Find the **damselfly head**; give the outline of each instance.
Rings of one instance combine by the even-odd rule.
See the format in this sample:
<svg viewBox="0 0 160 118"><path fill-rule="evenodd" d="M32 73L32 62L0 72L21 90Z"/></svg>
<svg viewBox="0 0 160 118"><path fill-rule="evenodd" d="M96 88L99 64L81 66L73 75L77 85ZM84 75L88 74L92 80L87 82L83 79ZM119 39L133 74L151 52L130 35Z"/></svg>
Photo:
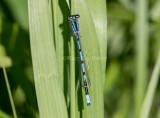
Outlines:
<svg viewBox="0 0 160 118"><path fill-rule="evenodd" d="M73 15L68 16L68 20L75 20L79 18L80 16L77 14Z"/></svg>

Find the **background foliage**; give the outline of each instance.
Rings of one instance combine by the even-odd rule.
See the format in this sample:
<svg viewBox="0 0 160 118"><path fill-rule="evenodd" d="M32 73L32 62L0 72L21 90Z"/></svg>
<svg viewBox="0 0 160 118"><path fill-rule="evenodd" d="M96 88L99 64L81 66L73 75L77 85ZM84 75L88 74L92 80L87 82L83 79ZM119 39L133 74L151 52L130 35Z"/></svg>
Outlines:
<svg viewBox="0 0 160 118"><path fill-rule="evenodd" d="M137 118L137 114L142 114L142 118L148 117L152 118L160 118L160 91L158 79L159 79L159 70L160 64L155 60L159 60L158 56L160 49L160 11L159 13L160 0L138 0L143 3L139 3L135 0L106 0L107 9L107 31L104 30L108 35L107 39L108 43L107 53L106 76L104 82L104 118ZM27 2L27 0L18 0L14 1L2 0L0 2L0 58L5 57L7 54L12 61L12 66L6 70L9 80L17 113L19 117L26 118L30 118L39 117L38 112L37 100L35 91L32 66L29 33ZM0 69L0 117L5 118L10 118L12 115L12 111L7 91L2 69ZM144 102L147 97L146 94L152 79L150 78L158 78L153 85L152 90L155 86L155 91L153 90L150 95L154 99L146 99L147 103L151 102L151 106L147 105L145 108L151 107L150 109L149 116L145 116L143 113L143 106ZM58 10L66 14L64 15L59 15L57 19L54 20L54 23L60 22L64 18L66 20L69 13L69 9L63 7L68 4L60 2L58 4L62 7ZM96 5L93 1L89 2L88 8L91 12L94 24L98 28L98 24L97 19L102 17L94 17L94 14L101 14L93 11ZM70 108L68 96L65 90L64 94L69 117L74 117L74 111L70 113ZM60 50L56 50L57 57L61 59L61 53L60 44L54 39L56 47ZM137 29L137 22L141 22L145 24L140 24L145 26L148 31L144 31L143 27ZM90 52L87 48L88 42L82 39L83 46L86 52ZM145 76L142 81L138 81L138 74L137 70ZM67 41L63 42L69 46L68 40L71 37L67 34L71 31L63 32L67 37ZM142 68L137 65L137 61L141 55L142 56L140 64L145 63ZM53 38L58 37L63 40L63 35L59 35L62 33L54 32L56 34ZM83 25L82 33L85 40L87 34L83 33L86 29ZM80 9L82 15L86 16L81 7L77 7L77 12ZM142 33L143 37L138 39L138 32ZM96 87L95 85L91 93L92 97L97 86ZM54 13L57 13L56 8L53 3ZM153 73L153 71L157 64L157 72ZM59 66L63 65L62 61L57 62ZM95 110L91 110L91 112L85 111L85 114L89 114ZM60 27L66 27L69 25L61 24ZM98 37L101 37L100 32L96 31ZM70 53L64 50L64 51L67 57ZM139 18L138 13L142 13L142 18ZM106 48L101 48L103 49L101 52L106 52ZM145 39L141 42L136 42L141 39ZM73 50L74 44L72 44L71 50ZM89 72L91 74L97 71ZM63 76L64 72L59 74ZM146 4L146 8L142 6ZM71 64L65 62L66 65ZM91 67L95 67L91 63ZM143 86L139 83L143 82ZM142 91L139 96L139 91ZM138 101L140 97L142 100ZM58 14L52 14L56 16ZM54 26L55 28L60 26ZM135 110L137 107L138 111ZM143 13L148 13L144 15ZM0 66L2 65L2 60ZM87 45L84 44L87 42ZM137 69L140 68L140 71ZM152 77L154 73L154 77Z"/></svg>

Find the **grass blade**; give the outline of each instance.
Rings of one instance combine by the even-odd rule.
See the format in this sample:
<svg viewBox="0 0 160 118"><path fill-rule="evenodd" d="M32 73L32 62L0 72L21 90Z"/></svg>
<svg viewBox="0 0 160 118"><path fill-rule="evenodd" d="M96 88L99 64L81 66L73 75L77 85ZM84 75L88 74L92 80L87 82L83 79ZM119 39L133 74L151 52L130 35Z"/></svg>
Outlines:
<svg viewBox="0 0 160 118"><path fill-rule="evenodd" d="M59 74L57 63L53 38L54 37L53 32L52 25L53 27L52 21L51 4L49 1L45 0L30 0L28 1L29 11L29 18L30 34L30 38L32 57L33 65L34 75L36 90L37 97L40 115L40 117L45 118L66 118L68 117L67 110L64 97L63 94L62 86Z"/></svg>
<svg viewBox="0 0 160 118"><path fill-rule="evenodd" d="M147 17L148 10L147 12L148 6L147 8L148 2L145 0L137 0L136 3L137 6L136 11L136 15L135 32L135 36L136 40L135 44L136 60L136 65L135 86L134 95L135 105L135 109L134 107L135 113L135 118L139 117L140 110L144 96L145 92L145 90L147 82L147 72L148 54L148 39L149 35L148 30L148 15Z"/></svg>
<svg viewBox="0 0 160 118"><path fill-rule="evenodd" d="M149 116L149 115L151 108L154 96L158 83L159 76L160 74L160 52L159 55L157 59L157 61L155 65L154 70L153 70L151 78L149 83L147 92L142 106L140 118L148 118Z"/></svg>
<svg viewBox="0 0 160 118"><path fill-rule="evenodd" d="M17 118L17 115L14 103L11 91L10 86L8 79L7 72L6 73L6 68L4 67L2 67L4 75L7 88L8 94L9 94L9 98L10 100L13 113L14 118Z"/></svg>
<svg viewBox="0 0 160 118"><path fill-rule="evenodd" d="M102 71L101 61L100 59L96 59L96 57L100 57L100 51L99 44L96 32L91 14L87 2L84 0L78 1L80 0L76 0L74 4L76 6L75 9L75 13L79 13L80 15L79 23L80 23L81 40L82 51L84 55L85 59L86 58L88 62L87 68L89 65L88 75L91 83L91 87L89 89L90 94L91 98L91 105L90 107L86 106L85 101L84 91L82 91L83 99L82 104L80 107L80 102L77 107L78 107L77 114L79 114L77 117L97 118L99 117L102 118L104 117L103 95L103 91L102 74L103 76Z"/></svg>
<svg viewBox="0 0 160 118"><path fill-rule="evenodd" d="M106 61L107 49L107 32L106 34L107 30L107 13L106 0L98 0L100 1L95 0L93 3L93 0L87 0L88 5L92 16L93 21L97 36L99 44L100 52L100 57L102 66L102 70L104 74L103 73L103 78L102 80L106 79L105 78Z"/></svg>

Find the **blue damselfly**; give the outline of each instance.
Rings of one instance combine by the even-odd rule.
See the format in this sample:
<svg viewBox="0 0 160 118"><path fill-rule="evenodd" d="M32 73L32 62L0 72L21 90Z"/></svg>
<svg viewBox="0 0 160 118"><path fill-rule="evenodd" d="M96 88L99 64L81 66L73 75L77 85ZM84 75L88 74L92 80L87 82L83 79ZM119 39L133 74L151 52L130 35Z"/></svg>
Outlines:
<svg viewBox="0 0 160 118"><path fill-rule="evenodd" d="M82 74L83 76L84 88L85 92L86 100L87 105L91 105L89 93L88 89L89 85L87 78L87 74L86 69L85 62L81 48L80 40L80 36L79 27L78 18L80 17L77 13L76 15L72 15L68 17L68 18L72 31L74 37L77 45L78 52L81 65Z"/></svg>

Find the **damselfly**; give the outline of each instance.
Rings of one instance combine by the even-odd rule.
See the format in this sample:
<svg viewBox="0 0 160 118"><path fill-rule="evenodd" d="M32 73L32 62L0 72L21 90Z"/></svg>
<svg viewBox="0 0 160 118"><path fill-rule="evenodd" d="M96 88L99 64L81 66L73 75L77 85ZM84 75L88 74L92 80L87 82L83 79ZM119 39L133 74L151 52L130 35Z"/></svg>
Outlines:
<svg viewBox="0 0 160 118"><path fill-rule="evenodd" d="M69 20L73 35L76 41L77 45L78 52L81 65L81 67L83 78L85 93L86 98L86 102L88 106L91 104L90 99L88 88L89 87L89 83L88 83L86 70L85 61L82 53L80 41L80 36L79 27L78 18L80 17L77 13L76 15L72 15L68 17L68 21Z"/></svg>

